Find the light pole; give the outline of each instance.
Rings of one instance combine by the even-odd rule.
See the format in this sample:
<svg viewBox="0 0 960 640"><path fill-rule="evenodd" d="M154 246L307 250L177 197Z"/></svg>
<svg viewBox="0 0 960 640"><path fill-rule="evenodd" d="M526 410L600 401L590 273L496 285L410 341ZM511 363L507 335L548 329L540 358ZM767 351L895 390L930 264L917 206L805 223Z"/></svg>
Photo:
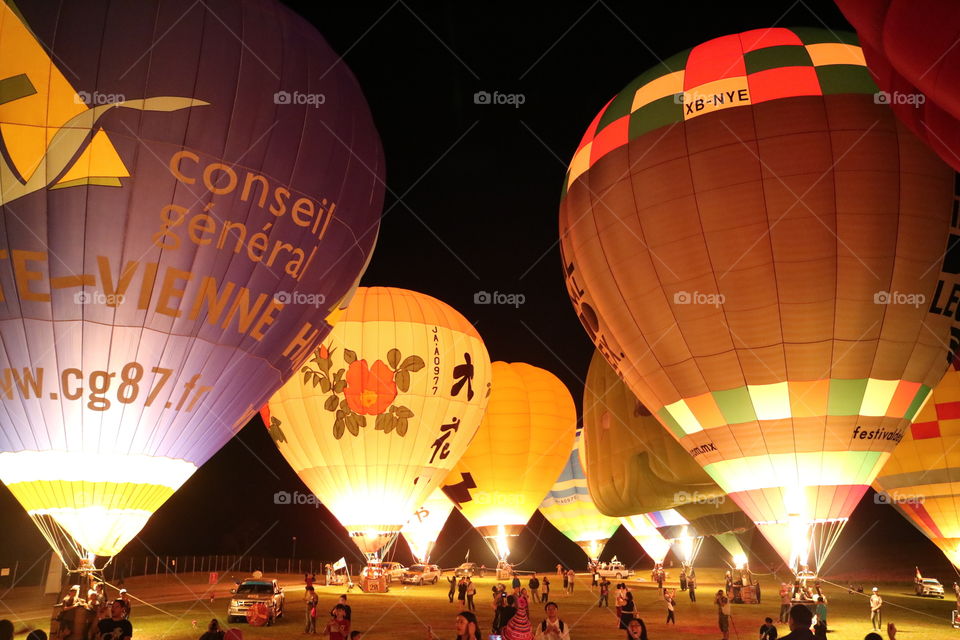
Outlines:
<svg viewBox="0 0 960 640"><path fill-rule="evenodd" d="M295 558L296 554L296 544L297 540L296 536L292 536L292 558Z"/></svg>

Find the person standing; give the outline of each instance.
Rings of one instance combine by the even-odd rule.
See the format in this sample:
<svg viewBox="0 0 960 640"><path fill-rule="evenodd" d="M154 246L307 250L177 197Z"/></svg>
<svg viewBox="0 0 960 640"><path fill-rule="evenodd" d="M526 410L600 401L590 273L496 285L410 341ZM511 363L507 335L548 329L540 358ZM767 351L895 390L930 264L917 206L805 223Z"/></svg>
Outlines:
<svg viewBox="0 0 960 640"><path fill-rule="evenodd" d="M696 578L695 574L691 573L689 577L687 582L689 597L692 602L696 602Z"/></svg>
<svg viewBox="0 0 960 640"><path fill-rule="evenodd" d="M573 569L570 569L568 572L569 578L568 576L568 581L569 595L573 595L574 591L575 575L576 575Z"/></svg>
<svg viewBox="0 0 960 640"><path fill-rule="evenodd" d="M466 588L465 592L466 596L467 610L470 611L475 612L476 610L474 601L474 597L476 593L476 587L474 583L472 583L472 579L468 577L466 580Z"/></svg>
<svg viewBox="0 0 960 640"><path fill-rule="evenodd" d="M133 631L132 624L126 618L126 608L125 603L121 600L117 599L112 603L111 608L110 617L102 620L98 623L98 637L102 640L131 640Z"/></svg>
<svg viewBox="0 0 960 640"><path fill-rule="evenodd" d="M789 613L791 606L791 591L786 583L782 583L779 594L781 599L779 618L780 622L787 623L789 619Z"/></svg>
<svg viewBox="0 0 960 640"><path fill-rule="evenodd" d="M515 596L519 595L521 587L521 581L518 575L514 571L511 583L512 588Z"/></svg>
<svg viewBox="0 0 960 640"><path fill-rule="evenodd" d="M647 640L648 638L645 625L642 619L637 619L635 618L630 621L627 627L626 636L627 640Z"/></svg>
<svg viewBox="0 0 960 640"><path fill-rule="evenodd" d="M467 578L463 576L460 580L457 586L457 596L459 604L462 609L466 607L466 600Z"/></svg>
<svg viewBox="0 0 960 640"><path fill-rule="evenodd" d="M457 584L457 580L454 574L453 576L448 576L447 580L449 585L448 598L449 602L453 604L454 595L456 590Z"/></svg>
<svg viewBox="0 0 960 640"><path fill-rule="evenodd" d="M541 603L545 603L549 600L550 586L550 582L549 577L545 575L543 580L541 584Z"/></svg>
<svg viewBox="0 0 960 640"><path fill-rule="evenodd" d="M813 617L813 613L806 606L797 604L791 608L788 616L790 633L780 639L783 640L813 640L814 636L810 629Z"/></svg>
<svg viewBox="0 0 960 640"><path fill-rule="evenodd" d="M530 590L531 596L533 602L540 602L540 582L536 574L534 573L528 582L528 586Z"/></svg>
<svg viewBox="0 0 960 640"><path fill-rule="evenodd" d="M759 640L777 640L778 636L777 628L774 624L772 618L767 617L759 630Z"/></svg>
<svg viewBox="0 0 960 640"><path fill-rule="evenodd" d="M731 611L729 600L723 590L718 590L716 595L715 602L718 613L718 625L721 632L723 640L729 640L729 622Z"/></svg>
<svg viewBox="0 0 960 640"><path fill-rule="evenodd" d="M615 601L616 611L616 615L619 620L623 607L626 602L626 596L627 592L625 583L618 583L616 590Z"/></svg>
<svg viewBox="0 0 960 640"><path fill-rule="evenodd" d="M827 607L825 598L821 595L817 596L816 613L817 622L814 628L814 634L819 639L826 640L826 635L828 631L827 626Z"/></svg>
<svg viewBox="0 0 960 640"><path fill-rule="evenodd" d="M676 625L675 614L675 601L673 597L668 593L665 590L663 595L667 611L666 621L665 624L674 623L672 624Z"/></svg>
<svg viewBox="0 0 960 640"><path fill-rule="evenodd" d="M570 630L563 620L558 617L558 604L549 601L545 607L546 618L537 625L535 637L536 640L570 640Z"/></svg>
<svg viewBox="0 0 960 640"><path fill-rule="evenodd" d="M679 577L679 583L681 591L687 591L687 582L686 567L682 565L681 571Z"/></svg>
<svg viewBox="0 0 960 640"><path fill-rule="evenodd" d="M563 585L563 590L564 596L568 594L569 575L567 571L563 571L562 575Z"/></svg>
<svg viewBox="0 0 960 640"><path fill-rule="evenodd" d="M351 629L351 621L346 618L346 610L343 604L337 604L333 609L333 617L328 623L326 629L329 636L329 640L349 640Z"/></svg>
<svg viewBox="0 0 960 640"><path fill-rule="evenodd" d="M558 563L556 566L557 573L557 577L561 577L562 573L563 573L563 569L562 565Z"/></svg>
<svg viewBox="0 0 960 640"><path fill-rule="evenodd" d="M305 625L304 634L316 634L317 606L320 599L311 583L305 587L304 602L305 600Z"/></svg>
<svg viewBox="0 0 960 640"><path fill-rule="evenodd" d="M874 630L880 630L882 625L882 606L883 602L877 587L873 587L870 599L871 622Z"/></svg>
<svg viewBox="0 0 960 640"><path fill-rule="evenodd" d="M598 607L602 607L609 608L609 592L610 582L606 578L602 578L599 584L599 594Z"/></svg>
<svg viewBox="0 0 960 640"><path fill-rule="evenodd" d="M620 609L620 629L628 629L629 624L635 617L636 610L632 593L628 591L625 595L625 599L624 603Z"/></svg>

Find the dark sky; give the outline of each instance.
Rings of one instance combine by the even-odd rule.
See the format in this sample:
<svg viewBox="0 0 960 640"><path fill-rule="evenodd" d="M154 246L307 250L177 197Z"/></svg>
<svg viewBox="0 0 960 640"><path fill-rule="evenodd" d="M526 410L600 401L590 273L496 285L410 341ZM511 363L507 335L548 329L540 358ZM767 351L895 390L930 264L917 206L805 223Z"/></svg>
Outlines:
<svg viewBox="0 0 960 640"><path fill-rule="evenodd" d="M805 26L850 29L838 10L828 1L766 2L403 2L290 2L286 3L311 21L345 59L365 91L386 152L388 189L379 242L363 284L410 288L445 300L477 325L493 359L528 362L555 372L568 386L579 404L592 346L574 315L563 284L558 246L558 201L566 164L589 123L602 106L630 80L662 59L713 37L767 26ZM298 555L329 559L354 552L342 529L324 509L273 505L274 491L306 491L267 436L258 418L203 467L155 516L126 553L227 553L251 548L254 554L289 555L296 535ZM838 570L862 562L864 549L888 558L893 547L906 542L939 568L947 567L929 544L891 509L869 503L860 507L838 547L838 557L866 531L865 540L839 562ZM4 532L0 537L0 560L34 560L45 544L6 489L0 488ZM516 556L542 568L556 564L555 553L565 562L583 562L578 550L536 515L529 532L518 542ZM460 561L469 545L472 557L491 562L479 537L456 515L443 534L440 561L448 566ZM476 291L523 294L527 301L520 307L473 304ZM474 104L477 91L523 95L521 106ZM639 551L621 531L611 548L626 560L640 559Z"/></svg>

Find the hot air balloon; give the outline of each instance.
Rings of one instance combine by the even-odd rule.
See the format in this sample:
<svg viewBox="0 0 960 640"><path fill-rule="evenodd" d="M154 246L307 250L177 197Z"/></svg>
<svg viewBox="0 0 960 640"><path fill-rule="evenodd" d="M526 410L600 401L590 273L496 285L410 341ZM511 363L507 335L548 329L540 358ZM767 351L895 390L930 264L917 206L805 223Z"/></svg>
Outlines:
<svg viewBox="0 0 960 640"><path fill-rule="evenodd" d="M383 156L362 91L341 59L309 24L274 0L244 0L211 6L179 0L133 3L80 0L64 4L19 0L0 3L0 225L0 367L7 377L0 400L0 477L71 569L117 553L180 486L248 421L256 409L299 368L330 328L325 318L340 307L363 271L376 239L383 193ZM323 107L299 100L306 95Z"/></svg>
<svg viewBox="0 0 960 640"><path fill-rule="evenodd" d="M546 519L571 540L579 545L591 560L597 561L606 543L620 525L618 519L601 514L592 501L587 485L587 480L581 465L580 454L581 432L577 431L572 451L561 473L539 508Z"/></svg>
<svg viewBox="0 0 960 640"><path fill-rule="evenodd" d="M360 287L333 330L298 374L288 382L269 400L269 422L283 433L276 445L299 477L345 527L360 550L372 561L386 544L391 543L415 511L433 493L473 439L487 403L491 369L486 349L474 326L449 305L424 294L396 288Z"/></svg>
<svg viewBox="0 0 960 640"><path fill-rule="evenodd" d="M648 556L654 561L655 565L662 565L671 547L671 543L658 531L656 523L648 514L640 514L619 518L622 524L640 545Z"/></svg>
<svg viewBox="0 0 960 640"><path fill-rule="evenodd" d="M555 375L543 369L524 363L509 363L498 361L492 364L492 385L487 409L474 440L444 482L444 491L485 539L500 561L505 561L509 553L508 538L519 534L548 492L569 458L576 434L576 409L569 391Z"/></svg>
<svg viewBox="0 0 960 640"><path fill-rule="evenodd" d="M418 562L423 563L428 563L436 541L454 506L442 489L436 488L400 531Z"/></svg>
<svg viewBox="0 0 960 640"><path fill-rule="evenodd" d="M883 501L894 506L912 524L937 545L954 566L960 568L960 502L957 488L960 484L960 440L960 374L955 365L950 368L932 394L875 480L874 487Z"/></svg>
<svg viewBox="0 0 960 640"><path fill-rule="evenodd" d="M889 104L899 118L947 163L960 171L960 96L959 83L960 53L956 47L957 25L960 20L960 6L948 0L837 0L837 4L851 24L856 28L869 69L882 91L876 98Z"/></svg>
<svg viewBox="0 0 960 640"><path fill-rule="evenodd" d="M584 387L582 445L580 450L590 495L599 510L606 515L617 517L666 510L693 500L723 499L724 493L694 459L662 426L627 387L600 352L595 351L590 363Z"/></svg>
<svg viewBox="0 0 960 640"><path fill-rule="evenodd" d="M671 58L640 76L609 103L592 122L570 165L560 209L561 244L568 293L589 336L633 392L757 526L790 567L820 566L856 505L960 345L949 296L958 286L954 254L946 252L953 204L953 172L897 121L889 107L874 100L875 88L854 37L820 30L771 28L717 38ZM817 541L813 559L805 555L811 541Z"/></svg>

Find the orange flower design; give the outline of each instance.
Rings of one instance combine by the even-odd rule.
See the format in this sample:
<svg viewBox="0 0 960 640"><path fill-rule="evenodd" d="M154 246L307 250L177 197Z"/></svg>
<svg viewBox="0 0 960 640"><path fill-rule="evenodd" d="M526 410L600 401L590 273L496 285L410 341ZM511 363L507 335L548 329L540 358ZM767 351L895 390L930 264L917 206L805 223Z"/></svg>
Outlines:
<svg viewBox="0 0 960 640"><path fill-rule="evenodd" d="M382 360L376 360L371 368L365 360L361 359L350 363L346 376L347 383L344 393L349 408L357 414L366 415L377 415L383 413L391 404L397 395L397 388L394 379L394 373Z"/></svg>

